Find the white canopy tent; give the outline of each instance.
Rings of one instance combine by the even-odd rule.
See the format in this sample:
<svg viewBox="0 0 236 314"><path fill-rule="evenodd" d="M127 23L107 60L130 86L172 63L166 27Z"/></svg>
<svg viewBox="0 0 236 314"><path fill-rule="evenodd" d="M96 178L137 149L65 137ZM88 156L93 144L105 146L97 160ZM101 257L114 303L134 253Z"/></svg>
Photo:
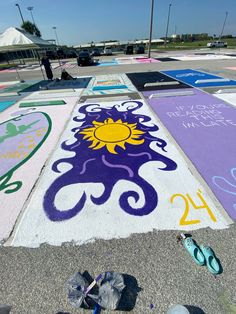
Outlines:
<svg viewBox="0 0 236 314"><path fill-rule="evenodd" d="M13 46L18 46L15 48L18 48L22 46L25 48L26 45L33 46L39 46L37 47L46 46L44 45L49 46L53 45L49 42L38 37L34 35L32 35L21 29L10 27L4 33L0 34L0 47L1 51L5 46L7 48L6 49Z"/></svg>
<svg viewBox="0 0 236 314"><path fill-rule="evenodd" d="M18 58L37 57L36 51L49 49L57 47L50 42L43 39L34 35L32 35L21 29L13 27L10 27L1 34L0 35L0 52L9 54L14 56L12 58Z"/></svg>

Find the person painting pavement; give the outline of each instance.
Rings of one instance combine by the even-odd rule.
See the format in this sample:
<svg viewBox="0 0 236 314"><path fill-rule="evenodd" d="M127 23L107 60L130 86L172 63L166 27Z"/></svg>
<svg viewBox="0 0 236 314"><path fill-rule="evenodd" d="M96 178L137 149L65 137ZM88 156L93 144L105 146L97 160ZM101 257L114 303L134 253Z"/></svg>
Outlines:
<svg viewBox="0 0 236 314"><path fill-rule="evenodd" d="M61 75L61 80L73 80L76 78L74 78L64 69L63 68Z"/></svg>
<svg viewBox="0 0 236 314"><path fill-rule="evenodd" d="M41 65L43 65L45 69L45 70L48 80L52 80L53 79L53 75L50 62L48 57L45 55L44 55L41 60Z"/></svg>

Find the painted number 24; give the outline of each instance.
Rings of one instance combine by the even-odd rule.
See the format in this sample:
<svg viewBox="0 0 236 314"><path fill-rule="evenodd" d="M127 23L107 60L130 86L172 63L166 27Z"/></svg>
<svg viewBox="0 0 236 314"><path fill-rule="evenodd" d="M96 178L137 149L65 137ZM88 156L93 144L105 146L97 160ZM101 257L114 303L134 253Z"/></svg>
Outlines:
<svg viewBox="0 0 236 314"><path fill-rule="evenodd" d="M205 209L213 222L215 222L217 221L215 216L203 197L201 193L201 190L198 190L197 195L198 197L201 201L201 205L197 205L193 200L189 194L187 192L186 196L182 194L175 194L171 196L170 201L172 204L176 197L179 197L183 199L185 203L185 210L183 215L180 220L180 225L188 225L197 224L201 222L201 221L197 219L195 220L187 220L190 210L190 204L194 209L198 210L201 209Z"/></svg>

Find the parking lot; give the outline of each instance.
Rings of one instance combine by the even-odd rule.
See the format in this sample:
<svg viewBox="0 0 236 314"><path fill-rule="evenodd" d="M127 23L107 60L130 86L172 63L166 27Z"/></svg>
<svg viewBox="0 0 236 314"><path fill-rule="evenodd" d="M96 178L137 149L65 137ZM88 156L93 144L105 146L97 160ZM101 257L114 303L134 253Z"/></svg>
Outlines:
<svg viewBox="0 0 236 314"><path fill-rule="evenodd" d="M118 55L98 57L104 66L77 67L74 60L64 60L65 69L74 77L81 77L80 81L58 87L66 92L55 95L53 84L42 98L43 90L28 91L16 103L20 112L16 111L15 104L0 114L1 124L14 120L17 127L40 123L33 138L28 138L24 145L37 147L38 151L27 164L18 169L19 173L13 180L23 180L23 185L19 192L3 195L4 213L1 223L2 245L0 249L1 302L13 305L12 313L82 313L87 311L73 309L68 303L64 287L67 279L76 271L87 271L94 277L104 271L113 270L132 276L134 289L130 304L126 304L131 313L165 313L170 306L177 303L191 305L200 313L219 314L236 313L235 277L235 208L231 206L233 197L224 201L214 188L210 178L217 177L214 182L219 186L224 182L223 190L235 195L233 175L223 178L219 170L234 168L235 145L233 138L235 108L234 81L236 77L236 52L226 49L192 51L152 52L152 58L158 62L147 61L136 63L130 56ZM191 233L198 243L208 244L214 249L223 267L223 273L215 278L203 267L196 266L182 246L177 243L176 237L180 231ZM204 209L185 218L189 223L181 223L182 212L174 211L185 206L180 202L174 205L177 195L188 196L196 202L201 200ZM149 90L142 90L135 79L140 71L151 77L150 72L157 72L162 78L152 91L155 82L149 81ZM179 122L180 113L187 115L189 111L205 110L201 115L218 114L217 118L195 118L195 125L185 117ZM27 81L43 80L41 69L19 71L20 78ZM18 77L14 71L0 73L0 82L17 81ZM40 107L41 111L33 109L37 102L63 101L68 105L60 103ZM195 86L184 80L184 74L188 78L198 74L200 82ZM53 70L54 78L60 78L62 68L58 65ZM81 198L79 204L77 195L83 195L83 184L87 184L84 190L89 200ZM232 90L217 96L215 92L223 88ZM208 131L211 125L209 121L220 124L214 126L215 132ZM210 172L218 167L219 171L214 176ZM23 115L18 125L16 114ZM123 61L112 66L115 58ZM201 80L213 84L201 86ZM124 134L124 138L116 138L114 134ZM177 88L167 89L168 82ZM152 145L152 141L157 141L156 150ZM177 98L170 97L171 90ZM132 190L135 183L140 188ZM66 165L66 159L70 159L70 165ZM34 119L28 119L30 114L34 115ZM127 190L132 193L126 197ZM127 127L130 133L126 136ZM184 97L189 97L185 103ZM182 122L182 129L178 132ZM110 137L106 138L107 131Z"/></svg>

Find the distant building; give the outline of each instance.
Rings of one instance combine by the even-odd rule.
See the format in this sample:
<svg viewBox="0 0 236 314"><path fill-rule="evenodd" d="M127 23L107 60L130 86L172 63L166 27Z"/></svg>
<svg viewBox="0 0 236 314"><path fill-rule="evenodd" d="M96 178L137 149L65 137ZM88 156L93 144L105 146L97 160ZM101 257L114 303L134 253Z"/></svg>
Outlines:
<svg viewBox="0 0 236 314"><path fill-rule="evenodd" d="M175 42L182 41L186 42L190 41L207 40L211 38L213 38L207 34L209 33L205 33L193 34L188 33L186 34L172 34L170 38Z"/></svg>
<svg viewBox="0 0 236 314"><path fill-rule="evenodd" d="M87 49L92 49L93 47L100 48L106 48L104 47L108 46L112 47L115 50L120 50L125 48L128 44L131 45L147 45L149 44L149 40L145 39L143 39L138 40L120 41L111 41L94 43L94 42L85 44L75 45L74 48L78 50ZM162 39L152 39L152 44L157 44L161 45L164 44L164 40Z"/></svg>

